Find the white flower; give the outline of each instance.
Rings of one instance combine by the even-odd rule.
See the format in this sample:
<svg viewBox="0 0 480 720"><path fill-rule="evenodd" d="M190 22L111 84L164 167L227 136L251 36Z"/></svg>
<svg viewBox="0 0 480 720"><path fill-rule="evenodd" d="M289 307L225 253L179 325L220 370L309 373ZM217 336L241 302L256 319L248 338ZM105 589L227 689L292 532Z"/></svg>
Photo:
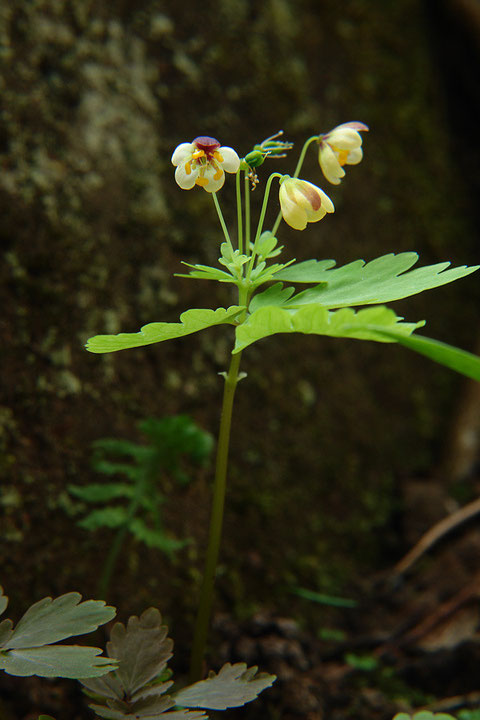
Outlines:
<svg viewBox="0 0 480 720"><path fill-rule="evenodd" d="M240 158L232 148L220 146L220 142L214 138L202 136L189 143L181 143L175 150L171 159L172 164L176 166L175 179L178 185L183 189L188 190L197 185L203 188L208 192L216 192L223 186L225 178L225 172L236 173L240 166Z"/></svg>
<svg viewBox="0 0 480 720"><path fill-rule="evenodd" d="M329 132L319 136L319 162L323 173L327 180L333 184L339 184L345 173L343 165L347 164L352 165L358 164L362 160L363 154L361 146L362 142L361 131L368 131L368 127L364 123L352 121L339 125Z"/></svg>
<svg viewBox="0 0 480 720"><path fill-rule="evenodd" d="M279 197L282 215L286 223L295 229L304 230L308 222L316 222L320 220L328 213L334 213L334 206L330 198L319 188L307 181L285 176L280 182Z"/></svg>

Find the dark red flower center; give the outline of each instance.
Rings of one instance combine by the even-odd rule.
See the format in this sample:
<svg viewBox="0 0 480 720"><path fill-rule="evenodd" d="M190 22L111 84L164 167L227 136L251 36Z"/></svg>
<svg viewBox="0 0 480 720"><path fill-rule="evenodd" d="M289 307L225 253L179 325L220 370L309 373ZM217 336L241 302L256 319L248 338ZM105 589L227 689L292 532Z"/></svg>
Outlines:
<svg viewBox="0 0 480 720"><path fill-rule="evenodd" d="M220 146L220 142L214 138L206 136L201 136L194 139L193 142L197 149L205 152L207 158L210 158L214 153Z"/></svg>

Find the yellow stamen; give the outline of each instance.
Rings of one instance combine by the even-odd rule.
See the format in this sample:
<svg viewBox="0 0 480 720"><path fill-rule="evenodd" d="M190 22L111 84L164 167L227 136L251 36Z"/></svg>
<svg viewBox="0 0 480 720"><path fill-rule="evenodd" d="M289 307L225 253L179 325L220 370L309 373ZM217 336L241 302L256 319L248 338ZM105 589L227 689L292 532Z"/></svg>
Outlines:
<svg viewBox="0 0 480 720"><path fill-rule="evenodd" d="M196 150L192 155L192 159L195 160L205 156L205 152L202 150Z"/></svg>
<svg viewBox="0 0 480 720"><path fill-rule="evenodd" d="M213 177L214 180L217 181L223 176L223 170L220 168L219 167Z"/></svg>
<svg viewBox="0 0 480 720"><path fill-rule="evenodd" d="M215 159L219 162L223 162L224 160L222 155L217 151L215 151L213 155Z"/></svg>
<svg viewBox="0 0 480 720"><path fill-rule="evenodd" d="M346 164L349 152L348 150L342 150L338 151L338 161L342 167L345 163Z"/></svg>
<svg viewBox="0 0 480 720"><path fill-rule="evenodd" d="M191 163L189 162L188 161L185 165L185 171L187 175L191 174Z"/></svg>
<svg viewBox="0 0 480 720"><path fill-rule="evenodd" d="M201 177L199 176L196 180L196 185L203 187L207 186L209 181L205 177Z"/></svg>

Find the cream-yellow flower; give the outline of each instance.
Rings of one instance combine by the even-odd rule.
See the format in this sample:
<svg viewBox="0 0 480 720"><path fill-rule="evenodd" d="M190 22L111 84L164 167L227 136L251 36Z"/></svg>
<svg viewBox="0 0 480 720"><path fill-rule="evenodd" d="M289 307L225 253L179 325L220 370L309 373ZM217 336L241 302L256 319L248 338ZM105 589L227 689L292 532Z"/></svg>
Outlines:
<svg viewBox="0 0 480 720"><path fill-rule="evenodd" d="M319 148L319 162L323 173L327 180L333 184L339 184L345 173L343 166L347 164L352 165L358 164L362 159L363 155L362 146L362 138L359 132L368 131L369 127L360 122L353 121L339 125L329 132L319 136L318 140Z"/></svg>
<svg viewBox="0 0 480 720"><path fill-rule="evenodd" d="M288 176L284 176L280 181L280 186L279 197L282 215L286 223L295 229L304 230L308 222L316 222L320 220L328 213L334 213L334 205L330 198L318 187L307 181Z"/></svg>
<svg viewBox="0 0 480 720"><path fill-rule="evenodd" d="M200 136L190 143L181 143L175 150L171 159L172 164L176 166L175 179L178 185L183 189L188 190L197 185L211 193L216 192L223 186L225 179L225 172L236 173L240 166L240 160L238 155L232 148L221 146L219 141L214 138L204 136Z"/></svg>

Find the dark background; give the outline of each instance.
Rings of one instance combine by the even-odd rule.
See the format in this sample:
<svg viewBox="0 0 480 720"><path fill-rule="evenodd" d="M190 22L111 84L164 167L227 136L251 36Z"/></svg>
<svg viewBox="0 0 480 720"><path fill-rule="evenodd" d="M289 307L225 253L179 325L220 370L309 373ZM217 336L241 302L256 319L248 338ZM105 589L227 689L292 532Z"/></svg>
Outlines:
<svg viewBox="0 0 480 720"><path fill-rule="evenodd" d="M106 435L141 441L136 422L146 417L186 412L213 434L217 431L222 385L217 373L225 369L232 337L225 326L170 343L106 356L89 355L82 346L89 336L105 332L134 331L154 320L176 321L184 308L228 306L232 301L228 287L174 278L183 261L215 263L220 236L210 197L198 189L186 194L175 185L170 157L177 144L210 134L243 155L256 143L282 128L298 150L306 137L352 119L371 126L364 138L365 157L338 188L327 188L311 151L302 176L322 185L336 203L336 214L298 234L281 225L286 258L335 258L338 263L408 250L419 251L422 265L451 259L454 264L479 263L478 161L480 8L476 0L431 1L299 0L182 2L79 0L23 0L1 7L0 227L2 256L0 285L2 374L0 404L1 542L2 582L11 599L10 616L15 619L35 600L73 590L94 597L101 559L113 539L108 531L89 534L74 525L79 511L66 486L99 480L90 465L91 443ZM305 336L276 336L254 345L244 354L243 369L249 374L238 389L217 609L241 623L259 611L293 616L311 634L328 621L330 611L297 598L291 591L301 586L327 594L363 595L365 579L391 567L432 523L477 496L478 392L474 384L398 347ZM121 620L154 604L167 617L181 657L186 657L202 568L209 510L209 472L199 472L187 489L176 488L164 510L165 524L174 535L196 539L172 561L131 541L125 545L108 601L118 606ZM478 352L478 280L475 274L461 282L394 305L409 320L427 319L427 335ZM220 194L227 217L234 220L232 180ZM297 158L293 154L270 168L291 173ZM49 710L31 703L5 717L22 717L32 709ZM472 551L465 577L479 568ZM261 185L251 198L255 212L261 199Z"/></svg>

